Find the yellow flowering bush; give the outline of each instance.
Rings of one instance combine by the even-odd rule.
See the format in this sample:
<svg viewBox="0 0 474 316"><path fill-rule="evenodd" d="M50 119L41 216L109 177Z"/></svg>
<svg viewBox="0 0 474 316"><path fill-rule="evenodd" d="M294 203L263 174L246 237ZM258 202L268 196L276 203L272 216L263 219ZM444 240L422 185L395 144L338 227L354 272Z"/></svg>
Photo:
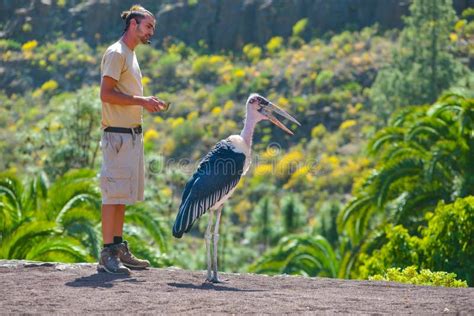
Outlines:
<svg viewBox="0 0 474 316"><path fill-rule="evenodd" d="M331 174L331 177L336 178L358 174L363 168L367 167L369 163L368 159L364 157L365 158L360 158L355 160L351 159L347 159L349 160L343 165L337 168L333 168L333 170ZM335 163L335 161L332 162ZM332 165L335 166L335 164Z"/></svg>
<svg viewBox="0 0 474 316"><path fill-rule="evenodd" d="M159 124L163 122L164 121L162 117L160 116L155 116L153 120L155 123Z"/></svg>
<svg viewBox="0 0 474 316"><path fill-rule="evenodd" d="M141 81L143 86L147 86L151 81L151 79L149 77L145 76L143 76Z"/></svg>
<svg viewBox="0 0 474 316"><path fill-rule="evenodd" d="M307 165L305 165L298 169L293 173L288 181L283 187L284 189L288 189L293 188L301 184L303 184L307 182L311 182L313 179L312 175L310 173L311 168Z"/></svg>
<svg viewBox="0 0 474 316"><path fill-rule="evenodd" d="M454 30L457 32L463 31L462 30L467 23L468 22L464 19L459 19L461 20L457 21L454 27Z"/></svg>
<svg viewBox="0 0 474 316"><path fill-rule="evenodd" d="M353 120L347 120L343 122L342 122L339 128L341 130L345 130L351 127L356 125L357 123L357 121Z"/></svg>
<svg viewBox="0 0 474 316"><path fill-rule="evenodd" d="M163 187L160 191L160 195L165 198L171 198L172 196L172 190L168 187L164 186L166 187Z"/></svg>
<svg viewBox="0 0 474 316"><path fill-rule="evenodd" d="M23 44L21 48L23 52L27 52L31 51L38 46L38 42L36 40L32 40Z"/></svg>
<svg viewBox="0 0 474 316"><path fill-rule="evenodd" d="M175 151L176 147L176 145L172 137L167 137L162 147L164 157L165 156L170 156Z"/></svg>
<svg viewBox="0 0 474 316"><path fill-rule="evenodd" d="M45 82L44 82L41 87L41 90L44 91L52 91L58 88L58 83L54 80L50 80Z"/></svg>
<svg viewBox="0 0 474 316"><path fill-rule="evenodd" d="M154 139L158 139L159 137L159 133L154 129L150 129L146 131L144 137L144 142L147 142Z"/></svg>
<svg viewBox="0 0 474 316"><path fill-rule="evenodd" d="M171 126L172 129L176 128L184 123L185 121L183 117L179 117L177 118L171 118L169 119Z"/></svg>
<svg viewBox="0 0 474 316"><path fill-rule="evenodd" d="M328 169L335 170L339 168L340 166L340 161L338 157L334 155L328 155L325 153L323 153L321 157L319 165L318 164L318 169L322 169L324 170Z"/></svg>
<svg viewBox="0 0 474 316"><path fill-rule="evenodd" d="M223 110L219 107L214 107L211 111L212 116L217 117L219 117L222 111Z"/></svg>
<svg viewBox="0 0 474 316"><path fill-rule="evenodd" d="M222 137L225 137L230 134L233 134L238 130L236 121L231 120L226 120L221 124L219 125L218 132L219 135L222 135Z"/></svg>
<svg viewBox="0 0 474 316"><path fill-rule="evenodd" d="M232 100L228 100L224 105L224 112L228 112L232 110L235 106L234 102Z"/></svg>
<svg viewBox="0 0 474 316"><path fill-rule="evenodd" d="M269 41L266 46L267 50L270 54L273 54L277 52L282 49L283 43L283 38L279 36L275 36L277 37L272 37Z"/></svg>
<svg viewBox="0 0 474 316"><path fill-rule="evenodd" d="M238 69L234 70L234 74L233 72L235 78L240 79L244 78L246 73L245 72L243 69Z"/></svg>
<svg viewBox="0 0 474 316"><path fill-rule="evenodd" d="M261 154L262 159L269 161L270 160L274 160L278 155L280 151L280 149L272 146L268 146L265 151Z"/></svg>
<svg viewBox="0 0 474 316"><path fill-rule="evenodd" d="M449 37L451 42L455 42L458 41L458 35L455 33L450 33Z"/></svg>
<svg viewBox="0 0 474 316"><path fill-rule="evenodd" d="M290 152L283 156L281 160L277 163L276 168L276 173L278 177L283 178L292 174L293 172L304 159L304 154L300 151L297 150Z"/></svg>
<svg viewBox="0 0 474 316"><path fill-rule="evenodd" d="M236 206L232 208L233 212L237 214L240 222L243 223L247 222L247 213L251 210L252 206L252 204L247 200L249 199L243 199L243 200L239 202Z"/></svg>
<svg viewBox="0 0 474 316"><path fill-rule="evenodd" d="M204 56L200 56L196 58L192 64L192 70L195 75L201 80L206 81L210 81L215 79L220 68L225 64L226 60L224 56L217 55L213 55L209 56L205 55Z"/></svg>
<svg viewBox="0 0 474 316"><path fill-rule="evenodd" d="M284 107L285 107L289 104L289 100L288 99L284 97L280 97L277 102L278 105Z"/></svg>
<svg viewBox="0 0 474 316"><path fill-rule="evenodd" d="M258 62L260 60L262 53L262 49L259 47L252 44L248 44L243 47L243 52L248 60L254 63Z"/></svg>
<svg viewBox="0 0 474 316"><path fill-rule="evenodd" d="M259 177L263 177L268 176L273 174L273 165L271 164L261 164L257 166L256 166L254 170L254 176Z"/></svg>
<svg viewBox="0 0 474 316"><path fill-rule="evenodd" d="M198 118L198 113L197 111L194 111L190 112L187 116L187 120L189 120L190 121L195 119Z"/></svg>
<svg viewBox="0 0 474 316"><path fill-rule="evenodd" d="M311 132L311 137L314 138L318 138L323 136L326 132L327 131L324 125L323 124L319 124L313 128Z"/></svg>

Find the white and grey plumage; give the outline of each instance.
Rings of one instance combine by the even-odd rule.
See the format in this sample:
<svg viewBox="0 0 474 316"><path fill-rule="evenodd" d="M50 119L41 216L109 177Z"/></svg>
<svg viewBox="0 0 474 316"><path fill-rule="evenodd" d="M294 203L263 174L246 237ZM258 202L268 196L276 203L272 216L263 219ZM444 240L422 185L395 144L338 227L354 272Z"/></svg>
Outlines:
<svg viewBox="0 0 474 316"><path fill-rule="evenodd" d="M206 280L213 283L219 282L217 275L217 247L219 223L223 204L233 193L241 177L248 171L251 161L251 147L253 134L256 123L262 120L269 120L293 136L293 133L274 117L273 113L279 114L300 125L294 118L285 111L258 94L251 94L246 103L246 116L243 130L240 135L232 135L216 144L214 148L203 158L196 171L185 186L180 207L173 228L173 235L180 239L183 234L189 232L196 220L209 210L209 219L206 234L207 264L208 272ZM214 210L217 216L214 230L213 261L211 264L211 251L210 242ZM213 275L211 275L211 266L212 264Z"/></svg>

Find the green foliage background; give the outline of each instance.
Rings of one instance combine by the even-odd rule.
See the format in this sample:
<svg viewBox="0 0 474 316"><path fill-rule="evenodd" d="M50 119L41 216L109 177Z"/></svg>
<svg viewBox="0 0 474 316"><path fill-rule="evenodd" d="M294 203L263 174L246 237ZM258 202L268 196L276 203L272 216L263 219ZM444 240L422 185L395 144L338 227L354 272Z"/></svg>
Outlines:
<svg viewBox="0 0 474 316"><path fill-rule="evenodd" d="M474 231L474 104L473 99L474 13L468 9L459 18L453 11L451 1L413 0L404 29L381 32L376 25L359 31L329 34L307 41L301 37L308 24L306 18L295 24L290 38L274 37L265 45L246 44L241 51L211 52L203 45L192 47L175 40L166 41L162 47L138 47L137 52L142 71L145 94L155 95L172 103L170 111L156 115L144 114L147 172L146 201L128 209L126 214L125 237L136 254L147 258L157 267L174 265L189 269L202 269L205 265L203 234L206 224L204 219L182 240L173 240L170 232L184 185L199 161L218 140L240 132L244 115L244 102L251 92L261 93L291 113L303 124L291 138L266 122L260 123L255 134L252 168L225 207L220 232L219 266L223 271L296 274L347 278L382 279L448 286L460 284L452 274L429 274L436 271L450 272L473 286ZM52 42L0 40L0 59L8 69L8 82L0 88L0 171L0 258L71 262L96 261L101 244L100 225L100 194L97 175L101 161L99 146L100 133L99 62L108 42L91 47L81 39L67 40L59 36Z"/></svg>

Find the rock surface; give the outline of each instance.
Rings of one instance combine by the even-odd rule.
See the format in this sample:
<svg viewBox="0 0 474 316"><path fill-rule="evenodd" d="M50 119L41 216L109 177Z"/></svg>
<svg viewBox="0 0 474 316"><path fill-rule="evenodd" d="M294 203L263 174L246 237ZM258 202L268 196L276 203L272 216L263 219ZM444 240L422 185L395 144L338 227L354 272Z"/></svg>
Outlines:
<svg viewBox="0 0 474 316"><path fill-rule="evenodd" d="M474 288L451 288L418 286L386 282L345 280L322 278L310 278L290 276L280 276L270 277L261 275L241 274L221 274L224 283L215 285L203 283L205 275L203 271L194 272L175 269L152 269L134 272L130 277L122 277L96 272L95 264L66 264L0 260L0 312L5 313L26 313L30 314L63 313L85 314L94 313L153 313L206 314L227 313L231 314L264 313L333 314L337 313L352 314L421 314L425 315L442 314L474 314Z"/></svg>

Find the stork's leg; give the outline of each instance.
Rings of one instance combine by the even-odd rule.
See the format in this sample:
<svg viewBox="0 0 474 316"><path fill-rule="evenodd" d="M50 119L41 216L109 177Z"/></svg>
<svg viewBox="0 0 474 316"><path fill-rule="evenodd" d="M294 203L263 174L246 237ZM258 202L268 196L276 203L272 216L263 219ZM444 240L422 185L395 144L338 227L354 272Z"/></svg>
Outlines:
<svg viewBox="0 0 474 316"><path fill-rule="evenodd" d="M213 220L213 209L209 210L209 217L208 224L205 236L206 241L207 261L207 281L212 281L211 268L211 227Z"/></svg>
<svg viewBox="0 0 474 316"><path fill-rule="evenodd" d="M222 206L217 209L216 214L216 220L214 232L214 236L213 241L214 241L213 248L213 276L211 281L214 283L220 283L220 281L218 278L217 257L218 253L218 249L219 229L220 219L222 210Z"/></svg>

